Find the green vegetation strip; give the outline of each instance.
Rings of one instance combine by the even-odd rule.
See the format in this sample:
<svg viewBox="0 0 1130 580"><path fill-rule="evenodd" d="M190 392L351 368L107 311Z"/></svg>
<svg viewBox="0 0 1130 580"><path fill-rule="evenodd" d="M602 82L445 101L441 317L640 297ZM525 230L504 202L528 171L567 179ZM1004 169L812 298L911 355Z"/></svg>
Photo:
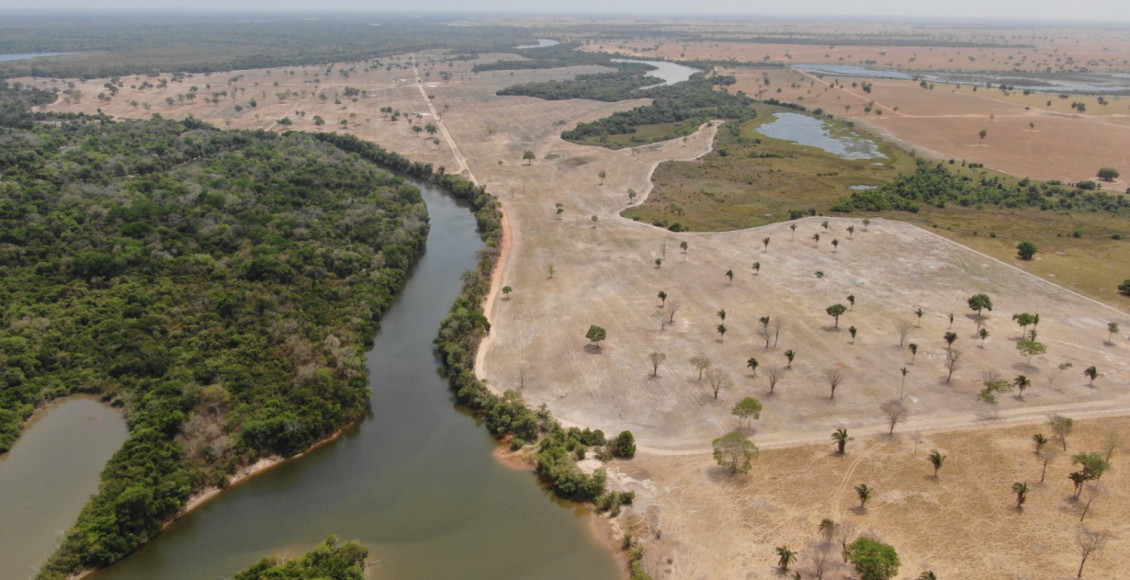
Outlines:
<svg viewBox="0 0 1130 580"><path fill-rule="evenodd" d="M368 550L355 541L342 543L336 536L332 536L320 544L313 550L295 560L283 561L277 558L265 558L256 564L234 576L232 580L299 580L316 579L339 580L363 580L367 577L365 571L365 559L368 555Z"/></svg>

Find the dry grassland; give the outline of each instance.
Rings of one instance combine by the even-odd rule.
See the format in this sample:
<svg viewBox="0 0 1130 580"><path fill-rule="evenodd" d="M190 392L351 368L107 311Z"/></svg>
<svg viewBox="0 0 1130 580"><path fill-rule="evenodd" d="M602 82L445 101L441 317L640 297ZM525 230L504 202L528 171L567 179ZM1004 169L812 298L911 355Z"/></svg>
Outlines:
<svg viewBox="0 0 1130 580"><path fill-rule="evenodd" d="M489 305L492 333L481 353L479 372L499 389L520 389L532 404L544 403L563 420L609 431L632 429L644 450L636 460L613 464L612 479L640 492L640 506L630 513L657 516L662 538L649 537L649 569L662 578L773 578L771 546L787 543L802 551L821 517L856 521L900 549L906 573L927 565L947 577L983 577L990 569L1015 578L1058 578L1073 572L1075 508L1063 502L1066 462L1061 459L1045 488L1037 487L1024 514L1009 511L1011 482L1034 479L1035 465L1027 440L1032 427L1009 431L987 426L988 406L975 401L983 370L1034 377L1024 401L1002 396L999 416L1018 421L1057 409L1073 417L1126 411L1130 344L1123 336L1106 345L1108 320L1130 328L1126 315L907 224L877 219L865 232L858 219L832 219L826 232L818 219L801 220L794 239L786 223L727 233L677 235L619 217L630 187L646 193L651 172L660 161L695 158L709 149L714 129L705 128L687 139L617 152L562 142L561 129L636 105L494 96L494 91L511 83L562 77L582 69L469 75L467 62L454 62L452 82L417 82L413 70L354 71L348 80L333 73L322 84L365 88L370 96L336 106L309 95L278 102L275 91L308 89L317 68L246 72L237 85L265 93L256 109L237 114L232 103L164 106L165 97L209 81L199 76L165 92L124 90L104 111L120 116L145 116L128 102L135 99L168 116L194 115L222 126L271 128L282 115L295 120L294 129L314 130L313 115L326 117L329 129L345 117L350 131L419 160L457 168L463 158L476 178L501 198L508 221L508 255L495 283L515 289L507 300L494 295ZM711 440L736 426L728 408L742 396L756 396L766 404L752 439L768 449L748 479L720 476L707 450ZM1126 558L1125 525L1116 518L1127 506L1124 464L1116 457L1116 469L1103 481L1112 491L1096 500L1092 521L1119 534L1091 564L1094 577L1109 577ZM912 417L898 432L930 431L914 456L905 435L892 439L873 436L885 430L877 406L899 393L900 367L909 368L906 389ZM413 135L407 123L382 120L379 107L389 106L427 118L432 112L417 84L422 84L455 148ZM1040 312L1039 338L1049 349L1028 368L1014 348L1020 330L1008 318L1018 311ZM686 362L695 355L708 356L734 382L715 399ZM992 334L981 349L965 299L974 292L988 292L996 305L985 323ZM963 359L951 383L944 383L942 335L951 311ZM894 328L920 306L927 312L907 340L922 345L913 365ZM830 431L845 426L858 438L845 458L828 457ZM853 514L851 486L865 481L879 491L867 514ZM1105 428L1127 429L1124 419L1089 422L1072 449L1086 449ZM939 481L929 478L922 451L935 446L951 456ZM757 318L767 315L783 323L777 348L764 348ZM766 368L785 365L785 349L795 349L798 358L769 397ZM823 309L850 294L858 299L836 331ZM100 81L82 84L86 97L80 105L52 105L53 110L94 110ZM679 305L672 325L659 329L659 290ZM609 338L597 349L585 344L584 333L591 323L606 327ZM847 377L832 401L822 373L837 368ZM1088 387L1080 370L1094 363L1104 375ZM650 351L668 355L657 376L651 378ZM727 310L724 343L716 331L718 309ZM750 376L744 362L752 356L762 361L757 378ZM1052 381L1053 369L1064 361L1075 366ZM532 166L520 161L527 148L538 155ZM847 327L859 329L853 345ZM689 245L685 260L678 242ZM557 220L555 203L566 210Z"/></svg>

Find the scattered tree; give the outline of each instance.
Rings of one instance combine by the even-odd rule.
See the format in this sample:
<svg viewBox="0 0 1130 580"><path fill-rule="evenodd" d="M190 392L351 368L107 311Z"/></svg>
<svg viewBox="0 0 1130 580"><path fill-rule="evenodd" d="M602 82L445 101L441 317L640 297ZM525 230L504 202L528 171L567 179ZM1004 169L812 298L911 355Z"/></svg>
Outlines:
<svg viewBox="0 0 1130 580"><path fill-rule="evenodd" d="M770 237L766 237L762 239L763 245L764 246L763 251L767 252L768 245L770 244L771 239Z"/></svg>
<svg viewBox="0 0 1130 580"><path fill-rule="evenodd" d="M1048 440L1044 434L1040 433L1037 433L1032 436L1032 438L1035 444L1035 453L1038 455L1046 444Z"/></svg>
<svg viewBox="0 0 1130 580"><path fill-rule="evenodd" d="M1081 562L1077 574L1077 578L1081 578L1085 563L1092 553L1102 548L1106 542L1107 536L1105 531L1091 530L1085 528L1079 531L1077 538L1077 543L1082 553Z"/></svg>
<svg viewBox="0 0 1130 580"><path fill-rule="evenodd" d="M698 380L702 379L703 371L712 366L712 363L710 359L704 356L699 355L691 358L689 363L698 370Z"/></svg>
<svg viewBox="0 0 1130 580"><path fill-rule="evenodd" d="M1097 367L1093 365L1084 370L1083 375L1089 378L1089 386L1093 386L1093 381L1101 375L1097 370Z"/></svg>
<svg viewBox="0 0 1130 580"><path fill-rule="evenodd" d="M598 216L594 215L591 216L592 228L594 228L595 229L599 220Z"/></svg>
<svg viewBox="0 0 1130 580"><path fill-rule="evenodd" d="M601 170L598 172L598 176L600 180L600 185L604 185L604 182L607 174L605 170Z"/></svg>
<svg viewBox="0 0 1130 580"><path fill-rule="evenodd" d="M528 165L532 164L532 161L536 159L535 153L531 150L525 150L523 153L522 159L526 161Z"/></svg>
<svg viewBox="0 0 1130 580"><path fill-rule="evenodd" d="M1098 170L1097 177L1105 181L1110 182L1116 179L1120 176L1120 172L1113 168L1105 167Z"/></svg>
<svg viewBox="0 0 1130 580"><path fill-rule="evenodd" d="M656 268L661 268L662 263L663 259L658 257L654 259L654 263Z"/></svg>
<svg viewBox="0 0 1130 580"><path fill-rule="evenodd" d="M732 384L729 375L719 368L713 367L706 370L705 374L708 382L712 390L714 399L717 400L721 389L728 387Z"/></svg>
<svg viewBox="0 0 1130 580"><path fill-rule="evenodd" d="M1044 447L1038 454L1042 459L1042 466L1040 484L1044 483L1046 475L1046 471L1048 464L1061 454L1063 451L1057 447Z"/></svg>
<svg viewBox="0 0 1130 580"><path fill-rule="evenodd" d="M790 240L794 240L795 238L795 232L797 228L797 224L793 223L794 224L790 224L791 235Z"/></svg>
<svg viewBox="0 0 1130 580"><path fill-rule="evenodd" d="M1124 441L1122 436L1119 432L1113 431L1108 432L1104 438L1103 448L1106 454L1105 459L1109 462L1115 450L1122 446Z"/></svg>
<svg viewBox="0 0 1130 580"><path fill-rule="evenodd" d="M1037 247L1032 242L1026 241L1021 241L1017 247L1018 257L1023 260L1031 260L1037 252Z"/></svg>
<svg viewBox="0 0 1130 580"><path fill-rule="evenodd" d="M952 349L947 349L946 354L945 366L947 370L946 384L950 383L953 374L958 367L959 367L961 355L961 351L950 348Z"/></svg>
<svg viewBox="0 0 1130 580"><path fill-rule="evenodd" d="M1121 283L1117 286L1119 292L1124 295L1130 296L1130 279L1126 279Z"/></svg>
<svg viewBox="0 0 1130 580"><path fill-rule="evenodd" d="M853 295L848 295L846 298L849 303L850 307L850 308L853 312L856 299L856 297L852 294Z"/></svg>
<svg viewBox="0 0 1130 580"><path fill-rule="evenodd" d="M835 326L834 327L838 329L838 318L846 312L847 308L843 305L838 303L833 305L826 308L826 313L834 318L835 322Z"/></svg>
<svg viewBox="0 0 1130 580"><path fill-rule="evenodd" d="M980 142L980 146L983 146L983 141L987 135L987 130L983 129L979 131Z"/></svg>
<svg viewBox="0 0 1130 580"><path fill-rule="evenodd" d="M720 334L720 342L724 342L724 336L728 329L724 324L720 324L716 327L716 331Z"/></svg>
<svg viewBox="0 0 1130 580"><path fill-rule="evenodd" d="M686 259L688 247L688 242L684 240L680 242L680 248L684 257L684 263L686 263Z"/></svg>
<svg viewBox="0 0 1130 580"><path fill-rule="evenodd" d="M836 453L844 456L846 443L854 439L848 435L848 431L844 428L839 428L831 436L837 446Z"/></svg>
<svg viewBox="0 0 1130 580"><path fill-rule="evenodd" d="M636 445L633 434L630 431L626 430L620 433L610 444L612 456L624 458L633 458L636 452Z"/></svg>
<svg viewBox="0 0 1130 580"><path fill-rule="evenodd" d="M874 491L865 484L858 484L854 489L860 501L860 510L865 509L865 505L871 498Z"/></svg>
<svg viewBox="0 0 1130 580"><path fill-rule="evenodd" d="M895 577L900 566L900 561L896 550L891 546L866 537L861 537L852 542L848 547L848 558L860 576L860 580L888 580Z"/></svg>
<svg viewBox="0 0 1130 580"><path fill-rule="evenodd" d="M821 225L825 231L829 231L830 227L829 221L825 220L821 223Z"/></svg>
<svg viewBox="0 0 1130 580"><path fill-rule="evenodd" d="M984 348L984 341L990 334L987 328L982 328L978 331L978 335L981 340L981 347Z"/></svg>
<svg viewBox="0 0 1130 580"><path fill-rule="evenodd" d="M993 306L991 299L987 294L980 293L970 297L967 302L969 307L976 312L978 316L981 316L983 310L992 311Z"/></svg>
<svg viewBox="0 0 1130 580"><path fill-rule="evenodd" d="M1031 369L1031 357L1046 354L1046 347L1044 344L1031 340L1022 340L1017 343L1017 349L1026 359L1026 363Z"/></svg>
<svg viewBox="0 0 1130 580"><path fill-rule="evenodd" d="M795 562L797 555L787 546L780 546L775 549L778 556L778 561L777 566L782 571L787 572L791 563Z"/></svg>
<svg viewBox="0 0 1130 580"><path fill-rule="evenodd" d="M1026 483L1022 482L1017 482L1012 485L1012 490L1016 495L1016 509L1020 510L1025 502L1029 489Z"/></svg>
<svg viewBox="0 0 1130 580"><path fill-rule="evenodd" d="M751 369L753 378L756 378L757 369L759 365L758 359L751 357L747 361L747 367Z"/></svg>
<svg viewBox="0 0 1130 580"><path fill-rule="evenodd" d="M858 330L855 326L850 326L848 330L852 340L851 343L854 344Z"/></svg>
<svg viewBox="0 0 1130 580"><path fill-rule="evenodd" d="M957 340L958 336L955 332L950 331L945 333L943 337L945 342L947 343L947 348L952 348L952 344Z"/></svg>
<svg viewBox="0 0 1130 580"><path fill-rule="evenodd" d="M1052 414L1047 421L1052 430L1061 441L1063 446L1063 450L1067 451L1067 436L1072 431L1074 422L1073 419L1056 414Z"/></svg>
<svg viewBox="0 0 1130 580"><path fill-rule="evenodd" d="M815 243L814 247L818 246L818 244L820 240L820 234L815 232L811 238Z"/></svg>
<svg viewBox="0 0 1130 580"><path fill-rule="evenodd" d="M915 343L911 343L907 345L909 350L912 354L912 365L914 365L915 360L918 349L918 345Z"/></svg>
<svg viewBox="0 0 1130 580"><path fill-rule="evenodd" d="M834 249L833 251L834 253L837 251L839 243L838 239L833 239L831 243Z"/></svg>
<svg viewBox="0 0 1130 580"><path fill-rule="evenodd" d="M924 314L924 311L920 308L919 308L915 310L915 314L917 318L918 322L918 326L920 329L921 325L921 319Z"/></svg>
<svg viewBox="0 0 1130 580"><path fill-rule="evenodd" d="M1027 326L1034 324L1036 320L1035 315L1025 312L1013 314L1012 318L1021 328L1022 332L1022 336L1026 336L1026 330Z"/></svg>
<svg viewBox="0 0 1130 580"><path fill-rule="evenodd" d="M897 324L897 329L900 338L899 347L904 347L906 339L913 327L913 324L907 320L901 319Z"/></svg>
<svg viewBox="0 0 1130 580"><path fill-rule="evenodd" d="M1023 401L1023 393L1025 389L1031 386L1031 380L1024 375L1018 375L1013 381L1013 385L1017 388L1018 392L1018 397Z"/></svg>
<svg viewBox="0 0 1130 580"><path fill-rule="evenodd" d="M729 469L731 475L748 473L752 466L752 461L757 455L758 449L747 437L738 432L732 432L712 441L715 461L722 467Z"/></svg>
<svg viewBox="0 0 1130 580"><path fill-rule="evenodd" d="M933 475L936 480L938 477L938 472L944 463L947 456L935 449L926 457L932 466L934 471Z"/></svg>
<svg viewBox="0 0 1130 580"><path fill-rule="evenodd" d="M739 428L743 427L741 426L744 421L747 428L750 424L752 419L759 419L763 407L760 401L752 397L746 397L736 403L732 409L731 413L739 418Z"/></svg>
<svg viewBox="0 0 1130 580"><path fill-rule="evenodd" d="M649 354L649 359L652 365L653 369L653 378L657 376L657 370L659 365L666 360L666 355L663 353L657 352L653 352Z"/></svg>
<svg viewBox="0 0 1130 580"><path fill-rule="evenodd" d="M585 336L589 341L599 347L599 343L606 339L606 331L601 327L595 325L591 325Z"/></svg>
<svg viewBox="0 0 1130 580"><path fill-rule="evenodd" d="M893 431L897 423L905 421L908 414L909 410L901 400L893 399L883 403L880 407L887 419L889 427L888 435L893 435Z"/></svg>
<svg viewBox="0 0 1130 580"><path fill-rule="evenodd" d="M868 227L871 222L869 219L866 218L862 220L862 223L864 227L864 231L868 231Z"/></svg>
<svg viewBox="0 0 1130 580"><path fill-rule="evenodd" d="M512 291L512 287L507 285L508 286L504 286L501 290L503 294L505 299L508 299Z"/></svg>
<svg viewBox="0 0 1130 580"><path fill-rule="evenodd" d="M853 239L853 235L855 230L854 226L849 225L846 229L846 230L849 234L849 239Z"/></svg>
<svg viewBox="0 0 1130 580"><path fill-rule="evenodd" d="M1113 340L1113 336L1118 333L1119 333L1120 329L1118 322L1108 322L1108 339L1107 343L1111 344Z"/></svg>
<svg viewBox="0 0 1130 580"><path fill-rule="evenodd" d="M759 275L759 273L761 266L760 262L755 262L752 264L752 268L755 274L755 275Z"/></svg>
<svg viewBox="0 0 1130 580"><path fill-rule="evenodd" d="M666 305L666 300L668 296L666 292L661 290L662 291L659 291L657 296L661 301L661 308Z"/></svg>
<svg viewBox="0 0 1130 580"><path fill-rule="evenodd" d="M732 269L725 271L725 275L728 277L729 283L729 285L732 285L732 282L734 274Z"/></svg>
<svg viewBox="0 0 1130 580"><path fill-rule="evenodd" d="M787 360L787 368L791 368L791 366L796 355L796 351L789 349L783 353Z"/></svg>
<svg viewBox="0 0 1130 580"><path fill-rule="evenodd" d="M906 378L909 372L908 367L901 367L900 370L901 374L900 393L900 399L905 396L905 386Z"/></svg>
<svg viewBox="0 0 1130 580"><path fill-rule="evenodd" d="M824 376L830 387L830 399L834 399L836 390L843 381L844 377L842 373L839 369L833 368L825 371Z"/></svg>
<svg viewBox="0 0 1130 580"><path fill-rule="evenodd" d="M769 383L770 389L769 394L772 395L775 391L775 386L783 376L784 372L781 368L775 365L770 365L765 371L765 375Z"/></svg>

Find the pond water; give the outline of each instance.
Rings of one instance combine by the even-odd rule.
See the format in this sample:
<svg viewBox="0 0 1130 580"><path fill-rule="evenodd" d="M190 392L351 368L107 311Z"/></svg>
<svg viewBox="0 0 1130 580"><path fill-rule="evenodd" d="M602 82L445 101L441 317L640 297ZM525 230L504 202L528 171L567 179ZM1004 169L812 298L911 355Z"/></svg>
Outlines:
<svg viewBox="0 0 1130 580"><path fill-rule="evenodd" d="M551 39L537 38L537 44L529 45L520 45L513 47L516 49L523 49L540 48L558 45L560 42L556 40Z"/></svg>
<svg viewBox="0 0 1130 580"><path fill-rule="evenodd" d="M650 88L656 86L669 85L688 80L693 74L703 72L699 69L694 68L679 64L665 61L655 61L628 59L612 59L613 62L626 62L647 64L656 68L647 72L648 76L656 77L661 79L665 82L642 88Z"/></svg>
<svg viewBox="0 0 1130 580"><path fill-rule="evenodd" d="M38 567L53 551L57 541L74 522L86 501L97 490L101 469L127 438L126 422L118 411L89 397L72 397L50 404L47 412L33 418L9 453L0 456L0 580L23 580L33 577Z"/></svg>
<svg viewBox="0 0 1130 580"><path fill-rule="evenodd" d="M57 56L69 54L73 54L74 53L58 52L50 52L46 53L24 53L0 54L0 61L8 61L32 59L42 57Z"/></svg>
<svg viewBox="0 0 1130 580"><path fill-rule="evenodd" d="M769 137L795 142L802 145L817 147L844 159L864 159L887 158L879 151L877 143L856 133L844 134L834 134L827 123L820 119L795 113L774 113L773 120L757 127L756 131Z"/></svg>
<svg viewBox="0 0 1130 580"><path fill-rule="evenodd" d="M615 559L595 540L590 518L575 506L559 504L537 485L531 473L502 466L492 455L497 443L471 418L454 407L446 381L440 377L430 344L461 287L461 274L477 264L477 251L482 248L471 211L426 184L420 183L432 222L426 252L396 303L384 317L372 351L367 356L372 396L372 414L337 441L236 486L169 527L163 534L125 560L91 577L98 580L211 579L227 577L270 554L298 555L332 534L358 540L370 550L371 576L403 580L444 578L481 579L613 580L618 577Z"/></svg>

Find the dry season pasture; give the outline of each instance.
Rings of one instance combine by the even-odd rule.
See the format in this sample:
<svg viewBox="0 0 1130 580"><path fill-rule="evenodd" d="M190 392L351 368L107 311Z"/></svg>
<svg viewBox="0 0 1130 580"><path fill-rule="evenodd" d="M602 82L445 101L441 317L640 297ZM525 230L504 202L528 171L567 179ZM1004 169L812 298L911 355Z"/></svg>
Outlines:
<svg viewBox="0 0 1130 580"><path fill-rule="evenodd" d="M802 571L820 518L848 521L894 545L903 555L905 576L930 567L942 577L976 577L997 569L1007 578L1061 578L1073 574L1077 559L1074 537L1079 507L1064 501L1069 461L1061 456L1041 487L1029 437L1040 425L1001 428L1001 421L1040 421L1052 410L1078 418L1123 414L1130 403L1130 344L1124 335L1130 323L1127 315L911 225L877 218L867 227L857 218L812 218L736 232L676 234L619 217L632 189L646 196L653 167L664 160L696 158L708 151L716 127L707 124L689 138L617 152L560 141L561 129L640 104L493 96L496 90L513 83L564 77L592 68L471 74L469 61L448 61L433 53L382 60L393 69L355 64L253 71L187 78L164 89L131 89L143 79L123 79L126 86L108 105L94 99L104 79L78 83L85 96L80 103L56 103L52 111L103 110L116 116L194 116L222 126L273 129L287 116L291 129L346 131L454 172L465 169L500 197L507 220L506 249L487 310L493 328L480 353L478 372L499 389L518 389L532 405L545 404L563 421L613 432L630 428L642 445L637 459L610 465L614 487L639 490L639 504L619 521L627 528L649 518L654 528L637 533L649 550L648 569L659 578L769 578L775 576L773 547L787 543L800 552ZM1088 520L1115 533L1108 547L1088 564L1093 577L1110 577L1126 558L1126 466L1119 452ZM765 451L748 478L725 476L714 465L709 442L737 426L730 407L746 395L758 397L766 408L748 433ZM1003 394L998 409L975 399L986 372L1032 378L1023 398ZM1038 337L1048 351L1027 363L1015 347L1022 331L1010 317L1024 311L1039 314ZM1125 419L1095 419L1081 423L1069 449L1092 450L1109 428L1128 432ZM890 438L879 405L904 391L910 416ZM981 291L992 296L993 308L981 321L990 334L982 345L966 298ZM238 97L214 103L176 101L194 85L202 97L222 86L239 88ZM845 457L831 456L830 432L846 427L856 438ZM1014 512L1009 488L1015 480L1034 483L1028 508ZM960 358L949 382L944 364L950 312ZM876 497L865 513L850 510L858 482L874 486ZM951 457L936 481L922 456L934 447ZM719 393L688 362L696 355L710 359ZM595 346L584 339L590 324L607 328L607 340ZM836 325L825 308L856 299ZM827 373L835 371L844 379L831 399ZM907 324L905 342L920 345L916 357L900 341L899 324ZM1090 386L1081 371L1093 364L1102 375ZM408 115L409 122L385 119L384 106ZM367 91L354 102L343 95L346 85ZM1124 332L1108 341L1107 323L1120 322ZM438 123L435 137L410 126ZM649 353L665 355L654 373ZM746 364L751 356L760 361L755 377ZM521 160L526 149L537 155L531 164ZM779 377L771 395L769 375ZM790 369L784 353L796 353Z"/></svg>

